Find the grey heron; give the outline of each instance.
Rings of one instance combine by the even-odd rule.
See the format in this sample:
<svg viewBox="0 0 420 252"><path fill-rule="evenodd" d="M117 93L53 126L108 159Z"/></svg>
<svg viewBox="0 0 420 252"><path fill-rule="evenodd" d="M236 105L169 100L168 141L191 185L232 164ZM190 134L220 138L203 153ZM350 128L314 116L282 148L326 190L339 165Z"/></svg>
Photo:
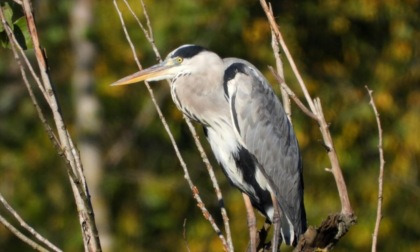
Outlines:
<svg viewBox="0 0 420 252"><path fill-rule="evenodd" d="M128 76L110 85L124 85L144 81L157 81L165 79L170 81L172 99L180 111L193 120L203 125L205 133L212 150L224 173L232 184L242 192L245 202L250 233L250 247L255 252L256 239L255 218L252 206L265 216L267 223L274 223L273 251L277 251L280 239L289 245L296 245L297 239L306 229L306 216L303 199L303 186L302 163L297 140L293 129L280 102L268 82L260 71L249 62L236 58L221 58L215 53L197 45L183 45L172 51L163 62Z"/></svg>

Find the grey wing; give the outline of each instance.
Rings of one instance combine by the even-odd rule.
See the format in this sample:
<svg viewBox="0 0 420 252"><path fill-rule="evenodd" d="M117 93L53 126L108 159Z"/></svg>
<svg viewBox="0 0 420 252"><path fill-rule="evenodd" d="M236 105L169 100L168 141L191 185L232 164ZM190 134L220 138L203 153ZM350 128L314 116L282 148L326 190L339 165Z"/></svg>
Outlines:
<svg viewBox="0 0 420 252"><path fill-rule="evenodd" d="M277 198L280 206L283 212L292 223L298 236L306 229L306 217L303 202L303 191L302 168L301 159L298 144L292 127L279 100L262 74L252 65L246 61L233 58L225 59L226 70L224 84L225 91L229 101L233 123L237 132L238 136L250 153L254 155L261 166L274 185Z"/></svg>

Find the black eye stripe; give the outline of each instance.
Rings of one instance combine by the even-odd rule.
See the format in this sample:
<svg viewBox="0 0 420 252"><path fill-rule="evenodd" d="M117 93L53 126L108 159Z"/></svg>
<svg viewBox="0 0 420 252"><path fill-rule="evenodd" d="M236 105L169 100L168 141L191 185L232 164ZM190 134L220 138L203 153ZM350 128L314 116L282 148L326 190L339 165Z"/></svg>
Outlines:
<svg viewBox="0 0 420 252"><path fill-rule="evenodd" d="M171 57L173 58L177 57L184 58L191 58L200 53L201 52L208 50L203 47L196 45L190 45L179 48L175 51Z"/></svg>

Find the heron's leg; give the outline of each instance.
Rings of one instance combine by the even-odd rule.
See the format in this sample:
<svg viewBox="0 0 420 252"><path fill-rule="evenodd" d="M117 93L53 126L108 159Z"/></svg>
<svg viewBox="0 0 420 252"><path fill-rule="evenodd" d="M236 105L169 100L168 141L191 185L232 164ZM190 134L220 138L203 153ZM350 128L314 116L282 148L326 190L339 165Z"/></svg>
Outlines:
<svg viewBox="0 0 420 252"><path fill-rule="evenodd" d="M244 193L242 193L244 200L246 208L247 214L247 221L249 229L250 237L250 244L248 250L248 252L256 252L256 218L254 214L253 208L249 196Z"/></svg>
<svg viewBox="0 0 420 252"><path fill-rule="evenodd" d="M280 216L281 213L280 210L276 197L274 194L271 194L271 196L273 204L273 217L272 221L274 228L273 232L272 247L272 252L277 252L280 244L281 243L280 236L281 221Z"/></svg>

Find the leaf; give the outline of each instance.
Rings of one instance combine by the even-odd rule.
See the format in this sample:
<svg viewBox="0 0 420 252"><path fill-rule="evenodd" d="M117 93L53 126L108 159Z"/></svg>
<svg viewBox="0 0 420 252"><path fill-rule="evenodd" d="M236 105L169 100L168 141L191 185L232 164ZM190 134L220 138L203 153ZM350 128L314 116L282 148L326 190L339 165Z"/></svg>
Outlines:
<svg viewBox="0 0 420 252"><path fill-rule="evenodd" d="M14 34L17 40L21 47L25 50L33 48L33 45L28 28L25 17L21 17L14 22Z"/></svg>
<svg viewBox="0 0 420 252"><path fill-rule="evenodd" d="M9 25L13 23L12 22L13 11L8 3L6 2L4 6L3 8L2 6L4 16L6 20L6 21ZM0 27L0 32L3 32L4 30L4 28L2 24Z"/></svg>

